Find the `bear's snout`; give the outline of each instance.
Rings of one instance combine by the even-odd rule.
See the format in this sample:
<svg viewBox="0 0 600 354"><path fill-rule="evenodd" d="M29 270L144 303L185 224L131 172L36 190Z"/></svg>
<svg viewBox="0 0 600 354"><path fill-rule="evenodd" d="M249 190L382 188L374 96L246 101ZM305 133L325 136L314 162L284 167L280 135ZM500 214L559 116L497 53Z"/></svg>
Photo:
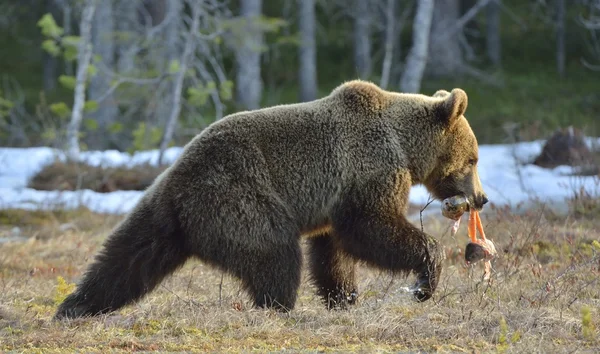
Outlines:
<svg viewBox="0 0 600 354"><path fill-rule="evenodd" d="M474 205L477 210L481 210L485 204L487 204L489 200L485 194L481 194L477 196L474 201Z"/></svg>

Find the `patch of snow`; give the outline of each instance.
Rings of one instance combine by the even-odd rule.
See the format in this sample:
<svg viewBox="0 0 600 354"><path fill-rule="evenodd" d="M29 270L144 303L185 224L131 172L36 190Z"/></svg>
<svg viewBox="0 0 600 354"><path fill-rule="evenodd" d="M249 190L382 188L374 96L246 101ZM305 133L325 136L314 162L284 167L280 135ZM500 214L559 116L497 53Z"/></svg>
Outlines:
<svg viewBox="0 0 600 354"><path fill-rule="evenodd" d="M532 199L541 202L560 202L555 204L559 205L576 190L583 188L594 195L600 195L600 186L596 177L569 176L576 170L568 166L560 166L554 169L546 169L532 165L526 164L541 152L544 141L534 141L510 145L481 145L479 153L479 172L483 187L491 202L497 205L509 205L514 206L521 203L529 203ZM65 155L60 150L42 147L32 148L0 148L0 208L17 208L30 209L74 208L85 206L96 212L120 214L129 212L141 198L144 192L140 191L117 191L109 193L98 193L90 190L70 191L41 191L27 188L28 181L45 166L57 159L64 161ZM82 152L81 158L90 165L107 167L126 166L130 167L141 164L157 165L159 150L137 152L132 154L111 150ZM423 186L414 186L410 194L410 201L418 205L425 205L431 196ZM165 153L165 159L168 164L173 163L182 152L183 147L171 147ZM439 213L440 202L434 202L427 208L428 212ZM590 146L600 143L600 139L587 139Z"/></svg>

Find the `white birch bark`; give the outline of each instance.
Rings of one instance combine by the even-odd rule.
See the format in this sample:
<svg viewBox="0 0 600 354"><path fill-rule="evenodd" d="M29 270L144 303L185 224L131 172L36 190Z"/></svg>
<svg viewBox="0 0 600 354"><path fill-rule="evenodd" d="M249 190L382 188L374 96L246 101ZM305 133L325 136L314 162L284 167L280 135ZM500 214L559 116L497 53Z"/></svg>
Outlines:
<svg viewBox="0 0 600 354"><path fill-rule="evenodd" d="M300 101L309 101L314 100L317 96L317 75L316 52L315 27L316 26L315 17L315 0L299 0L299 25L301 41L299 49L299 69Z"/></svg>
<svg viewBox="0 0 600 354"><path fill-rule="evenodd" d="M413 41L411 49L408 55L403 73L401 78L400 87L403 92L412 93L419 93L421 82L428 58L429 42L429 37L434 7L434 0L420 0L417 6L415 18L413 24Z"/></svg>
<svg viewBox="0 0 600 354"><path fill-rule="evenodd" d="M91 31L93 18L96 7L97 0L86 0L83 9L80 24L80 39L78 51L76 82L74 96L74 101L70 123L67 128L67 156L73 160L78 160L80 155L79 136L79 132L83 114L83 110L86 97L85 88L88 68L92 57L91 36Z"/></svg>

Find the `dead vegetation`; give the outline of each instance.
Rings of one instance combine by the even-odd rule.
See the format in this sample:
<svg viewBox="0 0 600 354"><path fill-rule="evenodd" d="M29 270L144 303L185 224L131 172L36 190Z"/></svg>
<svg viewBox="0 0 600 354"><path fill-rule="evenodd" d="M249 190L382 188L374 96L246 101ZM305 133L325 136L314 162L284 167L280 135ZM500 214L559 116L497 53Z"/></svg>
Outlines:
<svg viewBox="0 0 600 354"><path fill-rule="evenodd" d="M582 130L569 126L569 127L558 129L546 141L540 154L534 159L533 164L544 168L554 168L562 165L569 166L573 166L577 168L577 175L586 176L591 176L600 175L600 149L596 146L588 147L586 141L586 137Z"/></svg>
<svg viewBox="0 0 600 354"><path fill-rule="evenodd" d="M107 167L95 166L80 162L69 162L55 161L45 167L30 180L28 187L39 190L58 190L62 191L71 190L89 189L97 192L104 193L120 190L136 190L141 191L149 187L156 177L166 169L166 165L156 166L149 164L141 164L130 167L123 166L119 167Z"/></svg>
<svg viewBox="0 0 600 354"><path fill-rule="evenodd" d="M557 217L540 209L517 213L504 208L491 209L483 218L486 233L496 244L500 257L493 262L492 282L482 282L483 266L479 263L471 267L465 267L463 251L468 240L465 228L461 227L456 237L450 237L449 223L438 217L424 220L425 230L434 235L445 245L447 257L441 285L432 301L416 305L403 288L413 281L361 266L360 271L360 303L348 311L326 311L320 303L306 277L302 285L297 308L289 314L251 309L247 298L236 280L196 260L191 260L145 299L112 315L63 323L50 321L58 303L68 294L112 227L120 218L107 219L84 211L73 211L69 214L42 214L5 211L0 216L4 227L31 223L25 235L32 236L44 229L48 237L31 237L28 241L0 244L0 351L39 352L174 351L197 352L283 351L306 352L395 352L400 351L459 352L593 352L599 347L600 309L600 222L593 218ZM61 228L65 221L81 225L75 228Z"/></svg>

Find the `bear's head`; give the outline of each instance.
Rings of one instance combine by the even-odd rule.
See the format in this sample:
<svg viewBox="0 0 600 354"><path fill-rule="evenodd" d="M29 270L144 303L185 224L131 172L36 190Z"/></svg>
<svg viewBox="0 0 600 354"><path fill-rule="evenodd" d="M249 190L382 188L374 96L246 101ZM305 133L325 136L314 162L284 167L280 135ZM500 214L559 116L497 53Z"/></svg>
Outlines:
<svg viewBox="0 0 600 354"><path fill-rule="evenodd" d="M478 142L468 122L464 116L468 102L467 94L463 90L456 88L451 91L439 90L433 96L435 102L433 111L440 130L438 142L438 155L432 171L424 182L425 187L439 200L458 195L464 195L469 201L470 206L477 210L481 210L488 200L481 184L477 169L478 159Z"/></svg>

